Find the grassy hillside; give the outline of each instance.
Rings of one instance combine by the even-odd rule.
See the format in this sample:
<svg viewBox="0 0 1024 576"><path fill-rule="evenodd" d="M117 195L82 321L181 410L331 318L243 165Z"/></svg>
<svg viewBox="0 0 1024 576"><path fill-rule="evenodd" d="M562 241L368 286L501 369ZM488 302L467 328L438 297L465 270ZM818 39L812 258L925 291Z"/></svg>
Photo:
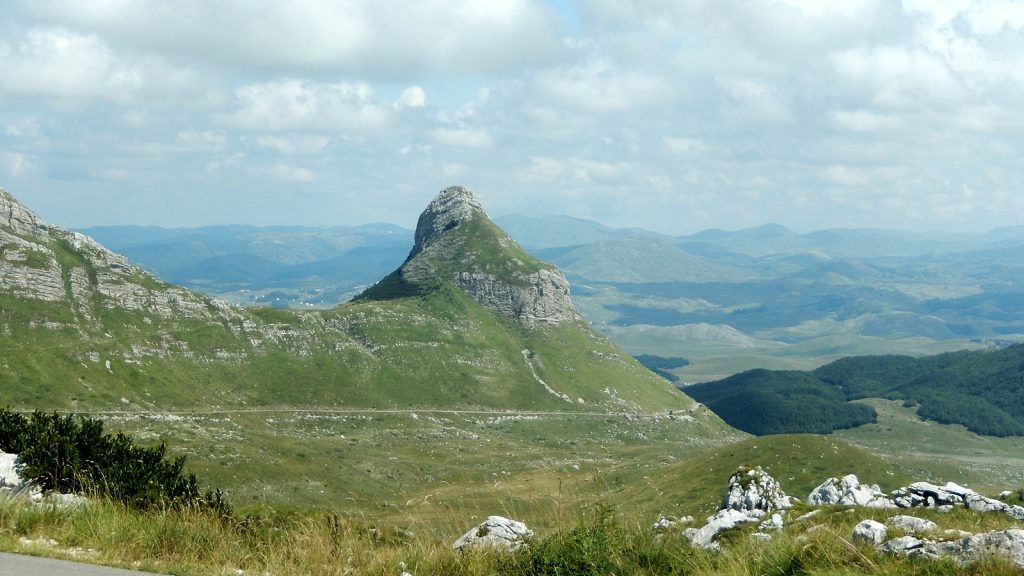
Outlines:
<svg viewBox="0 0 1024 576"><path fill-rule="evenodd" d="M623 504L650 509L652 501L661 505L660 512L666 515L703 517L715 511L720 503L730 475L740 466L760 466L778 480L786 494L803 499L827 478L853 473L862 481L892 490L915 479L896 459L883 458L836 438L809 434L789 434L749 438L729 444L712 448L688 458L639 471L624 465L608 475L606 482L619 486Z"/></svg>
<svg viewBox="0 0 1024 576"><path fill-rule="evenodd" d="M147 442L166 440L189 458L189 469L228 491L231 501L242 507L264 504L348 508L353 500L364 513L391 518L437 518L456 508L483 515L507 499L512 506L545 507L546 501L509 496L524 491L546 498L605 465L666 450L687 454L737 438L737 432L570 314L561 322L530 325L484 307L454 281L461 269L485 273L516 287L531 272L555 269L527 255L483 215L452 227L440 226L439 249L426 254L418 278L434 273L414 295L364 299L325 311L294 311L269 308L237 309L162 282L89 241L44 224L13 202L20 234L0 256L0 277L15 287L0 294L0 403L19 410L52 409L98 415ZM42 273L55 290L43 294L19 279Z"/></svg>
<svg viewBox="0 0 1024 576"><path fill-rule="evenodd" d="M1019 570L1005 561L989 559L967 565L887 556L849 539L854 525L864 518L879 520L904 511L825 509L810 520L792 521L807 509L798 506L784 528L767 543L750 537L753 525L723 535L721 553L693 549L677 532L657 533L648 527L660 514L704 516L718 505L728 477L739 464L761 465L778 479L788 494L802 497L826 477L851 472L888 490L909 480L898 462L882 461L835 439L803 435L751 438L673 464L645 457L604 470L588 465L573 478L572 467L546 480L538 476L516 482L501 476L491 481L503 497L467 493L464 500L430 514L431 494L376 506L354 497L343 510L288 510L259 507L225 518L188 509L142 513L100 500L82 509L63 510L30 506L0 499L0 550L69 558L176 574L272 573L277 574L394 574L404 570L415 574L486 575L617 574L643 576L670 574L794 574L819 575L852 574L945 576L1018 574ZM513 554L490 553L458 554L451 549L451 542L493 512L525 521L536 533L530 547ZM958 510L953 512L915 511L944 528L981 532L1016 527L1007 516ZM405 516L393 513L395 508L416 512ZM468 484L443 488L458 490Z"/></svg>
<svg viewBox="0 0 1024 576"><path fill-rule="evenodd" d="M164 320L154 316L99 309L95 323L79 324L70 306L0 296L1 349L4 360L2 401L19 407L83 409L125 407L165 409L214 406L307 405L385 407L456 406L568 410L621 408L618 398L602 390L612 387L638 410L684 409L691 402L606 340L578 326L542 327L530 332L512 321L494 316L458 290L449 286L422 296L382 302L361 302L323 313L255 310L243 321L262 324L277 339L257 346L242 338L229 325L189 320ZM546 391L537 378L574 400L570 403Z"/></svg>
<svg viewBox="0 0 1024 576"><path fill-rule="evenodd" d="M383 576L404 572L458 576L508 575L519 576L614 574L626 576L649 576L669 574L735 575L798 574L813 576L867 574L882 576L1012 576L1021 570L1005 559L986 559L968 564L886 556L867 546L852 545L848 538L855 524L866 516L882 521L894 512L845 513L841 510L827 511L808 521L791 526L765 543L749 537L750 528L740 529L724 537L723 551L716 553L694 549L677 534L657 534L645 527L647 521L615 509L594 511L568 507L550 508L551 515L563 515L562 525L539 530L530 547L511 554L492 552L458 554L450 548L452 540L476 523L452 516L450 529L442 531L409 531L400 527L376 524L357 517L327 513L268 514L230 523L188 512L168 512L151 517L102 503L85 510L44 513L18 504L0 502L0 549L184 575L205 574L271 573L285 576L314 573L332 575L361 574ZM1013 526L1010 521L972 512L928 516L942 527L972 531L1002 530Z"/></svg>

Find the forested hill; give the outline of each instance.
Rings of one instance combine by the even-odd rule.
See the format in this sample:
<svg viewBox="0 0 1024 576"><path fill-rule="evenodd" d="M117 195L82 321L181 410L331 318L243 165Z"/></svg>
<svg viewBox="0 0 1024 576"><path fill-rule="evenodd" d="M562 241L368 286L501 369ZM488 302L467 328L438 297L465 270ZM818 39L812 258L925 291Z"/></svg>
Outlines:
<svg viewBox="0 0 1024 576"><path fill-rule="evenodd" d="M905 356L865 356L845 358L811 371L750 370L722 380L684 387L686 393L706 405L733 426L754 434L806 432L827 433L833 430L853 427L874 421L876 416L873 408L850 401L874 397L903 400L916 408L921 417L939 422L960 424L979 434L998 436L1024 435L1024 344L1003 349L955 352L920 358Z"/></svg>

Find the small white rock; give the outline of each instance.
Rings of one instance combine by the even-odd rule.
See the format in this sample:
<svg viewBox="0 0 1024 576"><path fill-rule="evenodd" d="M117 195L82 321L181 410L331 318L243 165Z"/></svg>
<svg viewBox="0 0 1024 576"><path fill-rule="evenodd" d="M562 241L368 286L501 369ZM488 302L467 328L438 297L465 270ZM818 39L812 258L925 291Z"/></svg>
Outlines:
<svg viewBox="0 0 1024 576"><path fill-rule="evenodd" d="M885 541L888 530L885 525L873 520L868 519L861 522L854 527L851 538L855 541L861 542L877 546Z"/></svg>
<svg viewBox="0 0 1024 576"><path fill-rule="evenodd" d="M915 534L934 531L938 528L937 524L929 520L913 516L903 515L898 515L890 518L885 522L888 527Z"/></svg>

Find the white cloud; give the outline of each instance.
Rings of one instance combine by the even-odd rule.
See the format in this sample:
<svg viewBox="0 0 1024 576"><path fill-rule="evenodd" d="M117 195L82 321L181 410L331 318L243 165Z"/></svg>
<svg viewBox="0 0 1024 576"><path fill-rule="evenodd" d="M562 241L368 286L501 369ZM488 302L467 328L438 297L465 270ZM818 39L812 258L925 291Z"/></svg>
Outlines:
<svg viewBox="0 0 1024 576"><path fill-rule="evenodd" d="M698 139L682 137L672 137L664 136L662 139L667 149L674 154L688 155L700 153L708 149L708 146Z"/></svg>
<svg viewBox="0 0 1024 576"><path fill-rule="evenodd" d="M102 182L111 197L122 193L149 223L171 215L143 215L145 189L249 190L250 210L207 215L205 202L191 220L227 221L274 205L279 221L383 219L406 224L420 195L467 175L504 211L585 211L587 216L633 225L733 227L774 219L795 226L929 224L928 206L964 206L962 198L940 196L967 181L978 192L968 212L945 211L961 228L1019 219L1024 101L1024 36L1019 3L1002 0L638 0L589 0L550 7L546 0L429 0L401 4L363 0L221 0L8 0L0 20L0 136L0 170L16 190L19 176L59 189L80 177L86 187L106 167L130 170L136 180ZM373 189L381 196L373 207L302 209L272 201L296 181L321 198ZM70 215L81 224L110 217L71 199L40 208ZM994 189L1009 195L996 211ZM813 216L792 208L814 205Z"/></svg>
<svg viewBox="0 0 1024 576"><path fill-rule="evenodd" d="M429 154L433 151L433 146L428 144L418 144L414 145L409 145L403 146L398 149L398 153L403 156L408 156L409 154L414 152L422 154Z"/></svg>
<svg viewBox="0 0 1024 576"><path fill-rule="evenodd" d="M872 101L877 105L890 108L917 108L923 103L959 100L963 93L963 86L943 59L934 54L919 47L887 46L875 46L846 50L832 55L832 62L839 74L860 87L864 87L872 92Z"/></svg>
<svg viewBox="0 0 1024 576"><path fill-rule="evenodd" d="M426 94L423 88L419 86L410 86L403 90L394 105L395 108L419 108L425 106L426 102Z"/></svg>
<svg viewBox="0 0 1024 576"><path fill-rule="evenodd" d="M332 141L329 137L321 135L305 135L271 136L259 136L256 141L258 146L275 150L281 154L290 156L295 155L310 155L320 153Z"/></svg>
<svg viewBox="0 0 1024 576"><path fill-rule="evenodd" d="M468 148L483 149L492 147L494 143L492 138L485 130L469 128L441 128L433 131L433 136L436 141L442 144L452 146Z"/></svg>
<svg viewBox="0 0 1024 576"><path fill-rule="evenodd" d="M530 157L529 165L519 171L525 180L534 182L541 181L559 180L566 178L585 183L602 180L609 180L621 178L632 170L632 166L627 163L605 162L579 158L575 157L562 159L542 156Z"/></svg>
<svg viewBox="0 0 1024 576"><path fill-rule="evenodd" d="M280 163L273 167L272 172L275 176L284 181L296 183L309 183L315 181L315 174L310 170L302 167L284 163Z"/></svg>
<svg viewBox="0 0 1024 576"><path fill-rule="evenodd" d="M442 166L444 176L449 177L457 177L462 175L466 172L466 168L464 165L457 163L447 163Z"/></svg>
<svg viewBox="0 0 1024 576"><path fill-rule="evenodd" d="M211 173L215 173L223 171L227 169L241 166L241 165L247 155L241 151L208 163L205 167L206 172Z"/></svg>
<svg viewBox="0 0 1024 576"><path fill-rule="evenodd" d="M659 176L651 176L647 178L647 180L650 186L655 190L664 192L665 191L669 191L673 189L673 182L667 178Z"/></svg>
<svg viewBox="0 0 1024 576"><path fill-rule="evenodd" d="M95 96L120 101L140 88L143 82L141 70L121 63L114 52L97 36L79 34L63 28L33 28L27 32L25 39L15 47L5 46L4 56L0 61L0 87L13 94L48 94L65 97Z"/></svg>
<svg viewBox="0 0 1024 576"><path fill-rule="evenodd" d="M293 79L245 86L234 91L239 109L224 119L228 124L243 128L261 130L299 130L322 131L349 130L361 131L379 128L390 122L388 109L374 101L372 88L367 84L343 82L328 84L322 84Z"/></svg>
<svg viewBox="0 0 1024 576"><path fill-rule="evenodd" d="M223 149L227 140L226 134L222 131L204 130L205 131L194 130L180 131L176 137L176 143L180 146L188 150L203 151L215 151Z"/></svg>
<svg viewBox="0 0 1024 576"><path fill-rule="evenodd" d="M124 103L131 101L142 93L162 100L188 88L193 79L188 71L170 66L158 58L147 56L130 57L114 52L101 37L58 27L33 27L27 31L24 38L15 45L0 42L0 89L12 94L52 96L66 99L97 98Z"/></svg>
<svg viewBox="0 0 1024 576"><path fill-rule="evenodd" d="M36 172L38 168L37 162L30 157L20 153L4 152L0 154L0 164L7 174L13 177L22 177Z"/></svg>
<svg viewBox="0 0 1024 576"><path fill-rule="evenodd" d="M38 136L40 132L40 126L38 118L33 117L29 117L10 123L6 128L6 135L22 138L33 138Z"/></svg>
<svg viewBox="0 0 1024 576"><path fill-rule="evenodd" d="M131 179L133 175L128 170L117 168L104 168L99 171L98 175L102 180L114 182L123 181L127 181Z"/></svg>
<svg viewBox="0 0 1024 576"><path fill-rule="evenodd" d="M846 165L832 165L825 168L822 173L823 179L834 184L847 187L863 187L871 185L877 185L899 181L907 176L905 168L893 166L880 166L862 167Z"/></svg>
<svg viewBox="0 0 1024 576"><path fill-rule="evenodd" d="M1024 29L1024 5L1018 1L998 0L993 2L989 2L972 5L971 9L967 11L967 19L972 30L983 35L995 35L1005 31L1014 32Z"/></svg>
<svg viewBox="0 0 1024 576"><path fill-rule="evenodd" d="M785 122L793 119L788 104L773 87L762 82L747 78L726 77L718 79L718 83L722 86L730 97L739 105L742 112L755 118L775 122Z"/></svg>
<svg viewBox="0 0 1024 576"><path fill-rule="evenodd" d="M496 73L551 59L560 49L557 14L541 0L429 0L396 4L362 0L306 0L300 3L269 0L179 0L171 3L160 0L110 1L82 0L38 0L28 6L39 18L105 35L136 49L171 54L196 66L261 70L272 73L330 72L384 78L421 74Z"/></svg>
<svg viewBox="0 0 1024 576"><path fill-rule="evenodd" d="M620 112L665 102L671 97L672 87L661 77L654 73L617 67L607 60L597 59L567 70L555 69L540 73L536 79L538 89L542 94L576 110L592 112Z"/></svg>
<svg viewBox="0 0 1024 576"><path fill-rule="evenodd" d="M855 132L863 132L867 133L889 131L902 127L903 123L900 118L891 114L884 114L862 109L857 110L840 110L832 112L832 118L836 125L843 129Z"/></svg>
<svg viewBox="0 0 1024 576"><path fill-rule="evenodd" d="M864 170L859 168L848 166L835 165L827 167L824 171L823 177L830 182L844 186L863 186L870 183L872 180L869 174Z"/></svg>

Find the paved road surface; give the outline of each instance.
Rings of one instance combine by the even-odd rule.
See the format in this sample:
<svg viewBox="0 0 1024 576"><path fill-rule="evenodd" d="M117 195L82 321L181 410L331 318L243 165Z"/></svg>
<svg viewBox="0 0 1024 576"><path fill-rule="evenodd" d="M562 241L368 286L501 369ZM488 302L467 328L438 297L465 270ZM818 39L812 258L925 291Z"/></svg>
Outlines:
<svg viewBox="0 0 1024 576"><path fill-rule="evenodd" d="M148 573L104 567L67 561L5 553L0 553L0 576L51 576L55 575L64 576L151 576L153 573Z"/></svg>

